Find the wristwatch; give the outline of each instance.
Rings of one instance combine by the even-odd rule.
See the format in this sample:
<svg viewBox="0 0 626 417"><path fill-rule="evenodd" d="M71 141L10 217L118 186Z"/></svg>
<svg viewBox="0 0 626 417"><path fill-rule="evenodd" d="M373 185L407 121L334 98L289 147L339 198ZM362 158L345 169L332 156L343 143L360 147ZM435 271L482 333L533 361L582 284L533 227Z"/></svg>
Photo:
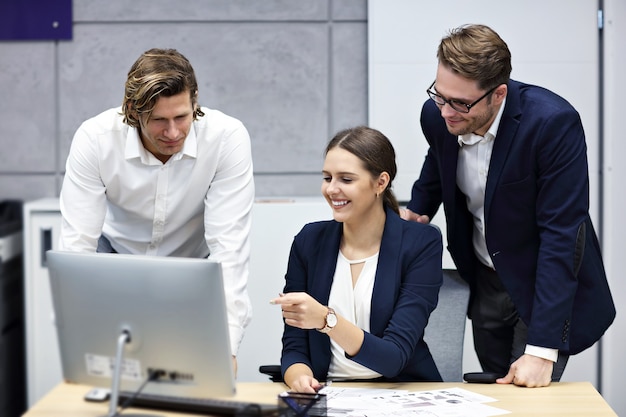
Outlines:
<svg viewBox="0 0 626 417"><path fill-rule="evenodd" d="M317 330L323 333L327 333L331 331L335 326L337 323L337 317L334 310L332 308L328 307L327 306L328 311L326 316L325 319L325 326L322 328Z"/></svg>

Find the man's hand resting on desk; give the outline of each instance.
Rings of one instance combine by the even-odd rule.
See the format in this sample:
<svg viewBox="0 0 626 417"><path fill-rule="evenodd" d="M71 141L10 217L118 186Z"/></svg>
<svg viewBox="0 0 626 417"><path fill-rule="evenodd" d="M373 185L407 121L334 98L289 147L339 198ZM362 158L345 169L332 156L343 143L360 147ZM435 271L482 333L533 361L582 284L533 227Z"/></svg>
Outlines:
<svg viewBox="0 0 626 417"><path fill-rule="evenodd" d="M413 221L427 224L431 221L430 220L429 216L425 215L421 215L413 212L409 209L401 209L400 212L401 218L408 221Z"/></svg>
<svg viewBox="0 0 626 417"><path fill-rule="evenodd" d="M503 377L495 381L500 384L508 384L512 383L519 386L532 387L544 387L550 385L554 363L550 360L527 354L525 354L511 364L508 374Z"/></svg>

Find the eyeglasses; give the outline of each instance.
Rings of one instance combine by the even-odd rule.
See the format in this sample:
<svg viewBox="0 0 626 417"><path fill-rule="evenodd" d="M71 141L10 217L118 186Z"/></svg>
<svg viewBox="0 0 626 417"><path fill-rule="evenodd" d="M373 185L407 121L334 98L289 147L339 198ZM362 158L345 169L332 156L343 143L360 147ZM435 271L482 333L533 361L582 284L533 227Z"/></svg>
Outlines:
<svg viewBox="0 0 626 417"><path fill-rule="evenodd" d="M445 98L433 91L432 92L432 88L435 84L435 80L431 85L426 91L430 99L431 99L439 106L443 106L447 103L452 109L458 112L465 113L469 113L470 109L494 91L499 85L497 85L489 90L482 96L469 105L465 103L457 100L452 99L450 100Z"/></svg>

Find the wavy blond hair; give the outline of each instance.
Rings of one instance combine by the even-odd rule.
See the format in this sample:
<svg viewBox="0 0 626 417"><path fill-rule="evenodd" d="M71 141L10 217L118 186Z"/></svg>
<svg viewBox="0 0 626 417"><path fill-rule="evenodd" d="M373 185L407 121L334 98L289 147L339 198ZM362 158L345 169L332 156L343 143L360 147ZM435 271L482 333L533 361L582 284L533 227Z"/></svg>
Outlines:
<svg viewBox="0 0 626 417"><path fill-rule="evenodd" d="M143 53L132 66L129 71L125 85L125 92L122 107L122 113L124 117L124 122L133 127L140 127L140 119L149 118L160 96L170 97L189 90L191 102L194 109L194 120L204 115L197 103L198 91L198 86L193 68L187 58L174 49L163 49L153 48Z"/></svg>

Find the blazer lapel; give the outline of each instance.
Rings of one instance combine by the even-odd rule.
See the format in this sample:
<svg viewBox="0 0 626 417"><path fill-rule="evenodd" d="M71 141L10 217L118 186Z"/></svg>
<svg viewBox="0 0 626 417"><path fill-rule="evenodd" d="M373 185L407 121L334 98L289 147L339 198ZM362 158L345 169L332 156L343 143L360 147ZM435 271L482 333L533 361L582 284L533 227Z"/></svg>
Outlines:
<svg viewBox="0 0 626 417"><path fill-rule="evenodd" d="M446 129L442 139L444 140L442 166L441 168L442 184L442 201L447 202L454 203L456 186L457 167L459 148L457 136L450 134Z"/></svg>
<svg viewBox="0 0 626 417"><path fill-rule="evenodd" d="M389 209L386 209L386 220L380 248L371 304L370 329L370 333L381 336L391 316L395 303L396 291L398 291L400 284L399 280L400 274L396 269L401 268L399 257L401 252L402 236L402 221L396 213Z"/></svg>
<svg viewBox="0 0 626 417"><path fill-rule="evenodd" d="M508 92L506 100L505 107L494 143L486 185L484 206L485 212L485 219L489 218L489 211L495 190L511 148L515 136L519 125L519 117L521 113L519 90L519 83L511 80L508 85Z"/></svg>
<svg viewBox="0 0 626 417"><path fill-rule="evenodd" d="M463 195L459 192L456 182L459 148L457 136L450 134L444 124L442 133L443 147L441 167L442 195L442 201L446 212L448 232L450 234L455 233L455 226L458 214L455 209L457 203L456 199ZM463 200L460 204L466 204Z"/></svg>
<svg viewBox="0 0 626 417"><path fill-rule="evenodd" d="M331 285L334 277L342 234L342 223L331 221L328 228L324 232L320 238L319 249L314 269L312 275L314 277L310 282L309 294L321 303L327 305L329 298Z"/></svg>

